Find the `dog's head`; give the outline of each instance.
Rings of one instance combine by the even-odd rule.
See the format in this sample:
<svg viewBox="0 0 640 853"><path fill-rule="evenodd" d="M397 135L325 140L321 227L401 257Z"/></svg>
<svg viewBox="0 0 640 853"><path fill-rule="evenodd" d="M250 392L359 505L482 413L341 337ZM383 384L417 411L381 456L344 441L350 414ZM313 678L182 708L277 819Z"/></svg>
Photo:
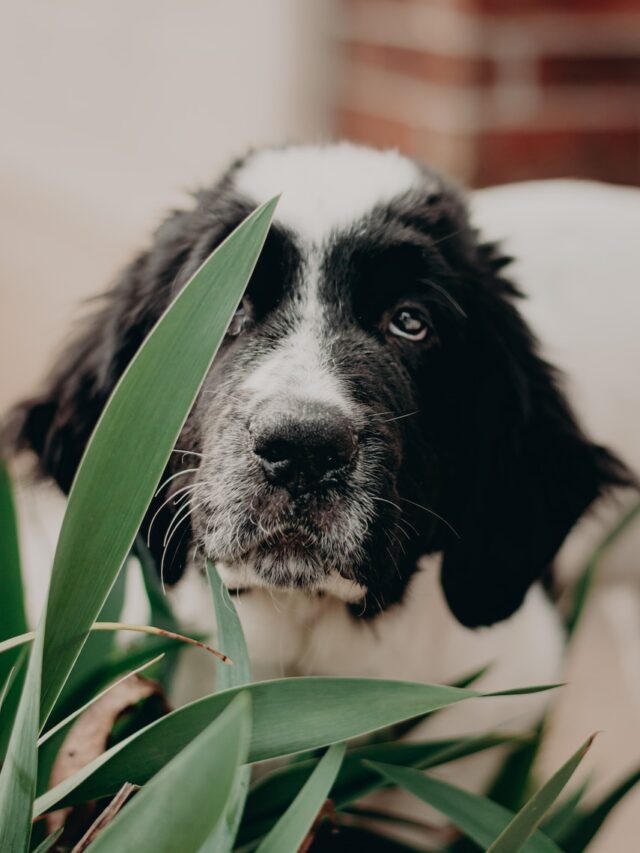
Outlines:
<svg viewBox="0 0 640 853"><path fill-rule="evenodd" d="M228 585L294 587L337 595L368 616L400 599L421 554L443 551L442 582L452 612L466 625L488 624L507 617L519 606L530 584L546 570L571 527L603 489L626 478L616 458L585 439L515 305L517 291L500 273L507 260L477 240L458 192L433 172L397 155L343 145L323 148L291 148L257 152L236 164L216 187L197 196L195 209L174 214L157 232L153 246L128 268L84 333L67 352L43 396L23 406L18 439L38 452L42 469L68 490L90 433L118 377L162 311L200 263L259 201L283 193L263 254L178 443L162 489L144 522L154 550L169 579L178 577L185 551L193 545L222 566Z"/></svg>

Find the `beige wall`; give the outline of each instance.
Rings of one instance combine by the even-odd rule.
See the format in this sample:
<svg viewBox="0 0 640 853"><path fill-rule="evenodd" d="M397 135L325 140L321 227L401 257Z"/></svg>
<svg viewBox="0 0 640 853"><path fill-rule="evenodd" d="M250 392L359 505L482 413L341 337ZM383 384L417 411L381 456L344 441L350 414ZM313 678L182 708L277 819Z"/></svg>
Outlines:
<svg viewBox="0 0 640 853"><path fill-rule="evenodd" d="M70 319L79 300L102 289L158 221L164 209L185 199L184 191L210 179L232 158L251 145L322 137L328 125L328 55L324 41L324 20L332 4L326 0L157 0L55 0L9 0L0 11L0 188L0 409L33 387L50 360L53 348L67 336Z"/></svg>

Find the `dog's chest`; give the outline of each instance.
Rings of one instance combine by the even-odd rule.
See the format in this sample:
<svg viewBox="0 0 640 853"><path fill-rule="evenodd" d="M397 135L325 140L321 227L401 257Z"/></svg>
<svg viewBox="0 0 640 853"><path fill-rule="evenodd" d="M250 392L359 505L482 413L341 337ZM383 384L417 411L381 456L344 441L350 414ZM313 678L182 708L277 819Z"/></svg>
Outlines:
<svg viewBox="0 0 640 853"><path fill-rule="evenodd" d="M372 619L354 616L343 602L329 596L319 597L293 592L252 589L234 598L248 644L255 679L302 675L326 675L386 678L439 683L452 683L477 669L492 663L491 673L484 677L488 689L552 680L557 677L563 641L557 614L539 587L532 588L522 608L511 618L490 628L470 630L460 625L449 612L439 584L439 558L427 558L413 578L402 602ZM176 589L174 604L184 623L202 632L215 635L215 621L206 582L199 573L192 570Z"/></svg>

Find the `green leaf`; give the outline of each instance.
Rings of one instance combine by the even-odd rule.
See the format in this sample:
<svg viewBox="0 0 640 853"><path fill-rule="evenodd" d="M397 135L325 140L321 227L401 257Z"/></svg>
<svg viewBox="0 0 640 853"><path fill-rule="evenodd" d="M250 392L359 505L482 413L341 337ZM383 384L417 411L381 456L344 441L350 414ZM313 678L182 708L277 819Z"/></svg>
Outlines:
<svg viewBox="0 0 640 853"><path fill-rule="evenodd" d="M126 673L113 683L107 686L104 690L93 696L86 702L77 708L66 717L62 719L55 725L46 731L38 740L38 748L52 738L57 732L64 728L112 689L126 679L138 674L159 661L163 655L158 655L135 669Z"/></svg>
<svg viewBox="0 0 640 853"><path fill-rule="evenodd" d="M111 853L116 850L130 850L139 853L195 853L221 819L233 787L237 769L246 759L250 733L250 702L247 694L243 693L236 697L224 712L219 716L167 764L98 835L91 846L92 853Z"/></svg>
<svg viewBox="0 0 640 853"><path fill-rule="evenodd" d="M209 257L180 292L152 330L119 381L96 426L80 464L71 489L54 560L46 614L41 709L41 722L46 720L129 551L178 436L244 290L262 248L275 207L274 199L250 215Z"/></svg>
<svg viewBox="0 0 640 853"><path fill-rule="evenodd" d="M44 839L31 853L47 853L53 846L63 833L65 827L61 827Z"/></svg>
<svg viewBox="0 0 640 853"><path fill-rule="evenodd" d="M369 739L369 743L376 743L394 741L405 737L423 723L425 719L425 714L414 718L375 733ZM464 688L470 686L489 671L491 663L473 671L466 673L456 681L452 682L451 686Z"/></svg>
<svg viewBox="0 0 640 853"><path fill-rule="evenodd" d="M4 682L0 690L0 709L1 711L6 696L10 689L15 677L16 673L16 669L14 666L8 673L5 678Z"/></svg>
<svg viewBox="0 0 640 853"><path fill-rule="evenodd" d="M349 747L330 796L337 810L347 807L356 800L388 784L381 776L363 763L365 759L423 768L437 766L521 738L517 736L500 733L490 733L479 737L412 743L383 743ZM278 768L257 782L250 792L241 829L241 841L245 842L264 834L292 801L317 764L316 758Z"/></svg>
<svg viewBox="0 0 640 853"><path fill-rule="evenodd" d="M178 640L184 643L199 647L220 659L231 663L224 654L203 643L195 638L177 634L171 635L165 630L153 626L119 622L94 622L89 629L90 632L107 632L128 631L145 634L164 639L169 636L173 640ZM13 637L0 643L0 653L31 642L35 639L35 632L29 632L17 637Z"/></svg>
<svg viewBox="0 0 640 853"><path fill-rule="evenodd" d="M0 850L15 853L28 850L31 834L31 824L32 810L36 787L37 767L37 743L39 715L41 675L44 626L40 624L31 652L27 671L4 763L0 772Z"/></svg>
<svg viewBox="0 0 640 853"><path fill-rule="evenodd" d="M217 662L216 686L218 690L243 686L251 681L251 670L248 652L244 635L234 604L213 563L206 561L206 570L215 608L217 629L217 641L225 650L233 662L232 667ZM244 809L251 776L250 767L239 767L232 795L227 806L224 817L211 837L209 837L201 849L201 853L229 853L233 848Z"/></svg>
<svg viewBox="0 0 640 853"><path fill-rule="evenodd" d="M0 599L0 641L13 636L24 633L28 630L24 604L17 530L17 523L10 477L4 464L0 460L0 588L2 592ZM0 659L0 684L4 681L15 662L15 656Z"/></svg>
<svg viewBox="0 0 640 853"><path fill-rule="evenodd" d="M532 786L534 765L542 743L545 730L544 720L537 726L534 736L528 741L518 745L507 754L488 792L489 799L515 812L522 807Z"/></svg>
<svg viewBox="0 0 640 853"><path fill-rule="evenodd" d="M632 773L617 786L595 806L585 813L577 812L575 822L569 823L567 831L560 833L559 842L567 853L582 853L593 839L611 812L627 793L633 789L640 781L640 768Z"/></svg>
<svg viewBox="0 0 640 853"><path fill-rule="evenodd" d="M142 536L138 535L135 540L134 551L140 564L144 586L149 604L152 624L174 632L181 633L181 627L171 607L167 595L163 592L159 577L158 569L152 556Z"/></svg>
<svg viewBox="0 0 640 853"><path fill-rule="evenodd" d="M472 690L388 680L315 677L297 677L256 683L207 696L178 709L113 747L87 766L37 800L36 814L50 810L54 805L81 802L115 793L125 781L143 784L221 712L241 689L251 693L254 720L249 760L254 762L321 747L352 738L403 719L482 695Z"/></svg>
<svg viewBox="0 0 640 853"><path fill-rule="evenodd" d="M257 853L296 853L304 840L326 799L338 773L345 751L345 744L334 744L326 752L290 806L259 845Z"/></svg>
<svg viewBox="0 0 640 853"><path fill-rule="evenodd" d="M7 470L0 459L0 588L2 592L0 599L0 641L25 632L27 628L21 573L16 515L11 480ZM9 674L13 669L15 678L12 689L7 689L0 715L0 765L4 758L17 709L26 669L26 656L20 657L21 652L17 650L0 658L0 684L5 684Z"/></svg>
<svg viewBox="0 0 640 853"><path fill-rule="evenodd" d="M487 849L513 818L513 813L486 798L473 794L434 777L424 775L418 770L374 762L366 762L374 769L391 782L405 789L447 816L451 822L483 849ZM526 853L560 853L559 848L538 830L521 848Z"/></svg>
<svg viewBox="0 0 640 853"><path fill-rule="evenodd" d="M81 683L64 704L58 703L48 722L47 726L54 725L72 713L79 706L102 690L124 673L128 672L148 662L162 653L173 653L183 645L182 641L169 637L150 637L147 641L137 642L124 648L116 648L107 659L103 662L101 667L93 671L87 679ZM157 678L155 668L147 677ZM192 635L192 639L204 640L204 636Z"/></svg>
<svg viewBox="0 0 640 853"><path fill-rule="evenodd" d="M594 735L587 740L565 764L542 786L516 815L491 846L486 853L514 853L523 848L527 841L535 831L543 818L557 799L592 744Z"/></svg>
<svg viewBox="0 0 640 853"><path fill-rule="evenodd" d="M62 690L52 713L55 721L58 708L63 707L85 683L91 679L95 672L99 670L104 662L114 650L115 644L115 633L106 631L91 631L76 661ZM124 604L125 595L126 567L119 574L98 616L98 622L115 622L119 621Z"/></svg>
<svg viewBox="0 0 640 853"><path fill-rule="evenodd" d="M231 666L216 662L216 689L221 690L241 686L252 681L250 662L244 634L233 602L215 567L211 562L207 561L206 566L207 576L212 593L216 616L217 629L217 641L224 651L233 662Z"/></svg>
<svg viewBox="0 0 640 853"><path fill-rule="evenodd" d="M588 782L585 782L569 794L564 801L560 802L557 806L544 820L541 825L541 828L544 833L558 844L562 845L562 838L566 834L569 827L573 825L578 816L578 807L588 787Z"/></svg>
<svg viewBox="0 0 640 853"><path fill-rule="evenodd" d="M633 506L604 538L597 547L587 562L576 582L573 589L573 599L571 608L566 621L566 627L569 638L573 636L579 623L587 601L591 587L601 561L609 549L624 533L640 514L640 502Z"/></svg>
<svg viewBox="0 0 640 853"><path fill-rule="evenodd" d="M184 633L180 623L173 611L168 598L161 585L158 568L142 536L138 534L135 542L133 551L138 560L150 610L150 622L159 627L177 633ZM168 652L164 659L155 676L167 693L170 691L180 654L181 649L177 647ZM145 644L150 650L158 646L158 640L148 639Z"/></svg>
<svg viewBox="0 0 640 853"><path fill-rule="evenodd" d="M19 652L15 663L5 684L6 690L0 710L0 767L4 760L7 749L26 675L29 656L28 648L22 648Z"/></svg>

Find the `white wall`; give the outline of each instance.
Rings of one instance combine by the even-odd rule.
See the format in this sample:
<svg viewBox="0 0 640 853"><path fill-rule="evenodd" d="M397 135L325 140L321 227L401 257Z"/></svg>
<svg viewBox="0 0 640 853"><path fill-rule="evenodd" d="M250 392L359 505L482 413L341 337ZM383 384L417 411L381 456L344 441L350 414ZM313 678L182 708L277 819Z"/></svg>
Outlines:
<svg viewBox="0 0 640 853"><path fill-rule="evenodd" d="M0 149L0 409L33 386L47 366L53 347L64 339L78 300L101 290L158 221L164 209L184 200L184 191L215 177L228 161L250 146L286 140L323 137L328 126L328 52L324 37L324 22L333 5L325 0L113 0L9 0L0 12L0 113L3 125Z"/></svg>

